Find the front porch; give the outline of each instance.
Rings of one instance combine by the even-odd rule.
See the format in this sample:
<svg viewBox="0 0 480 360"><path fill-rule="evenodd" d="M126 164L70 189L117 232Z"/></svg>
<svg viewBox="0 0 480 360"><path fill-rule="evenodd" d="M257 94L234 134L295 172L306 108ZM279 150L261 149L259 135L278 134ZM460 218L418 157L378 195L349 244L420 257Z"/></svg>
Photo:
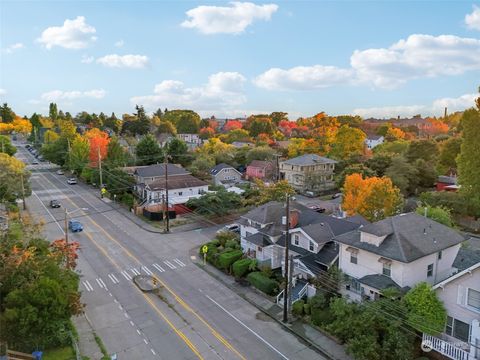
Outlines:
<svg viewBox="0 0 480 360"><path fill-rule="evenodd" d="M461 348L460 346L464 345L468 350L469 345L465 343L460 342L456 343L449 342L433 336L424 333L422 337L422 349L426 352L432 350L436 351L450 359L457 360L471 360L478 359L468 351Z"/></svg>

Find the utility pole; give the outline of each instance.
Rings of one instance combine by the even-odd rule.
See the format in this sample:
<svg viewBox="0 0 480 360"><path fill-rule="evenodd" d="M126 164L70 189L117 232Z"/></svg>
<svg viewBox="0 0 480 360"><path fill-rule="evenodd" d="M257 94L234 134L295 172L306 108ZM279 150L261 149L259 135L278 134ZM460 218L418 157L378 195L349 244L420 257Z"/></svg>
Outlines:
<svg viewBox="0 0 480 360"><path fill-rule="evenodd" d="M285 262L284 260L285 268L284 270L285 282L283 301L284 302L283 315L283 322L288 322L288 316L289 280L289 246L290 238L289 234L290 218L290 212L289 205L290 197L288 193L286 195L286 216L285 233Z"/></svg>
<svg viewBox="0 0 480 360"><path fill-rule="evenodd" d="M70 153L71 150L70 145L70 141L67 137L67 148L68 164L67 162L69 171L71 168L71 163L70 158L71 160Z"/></svg>
<svg viewBox="0 0 480 360"><path fill-rule="evenodd" d="M293 255L289 255L289 265L288 284L288 310L291 311L292 301L292 292L293 282L292 284L293 272L294 268L293 263Z"/></svg>
<svg viewBox="0 0 480 360"><path fill-rule="evenodd" d="M275 179L277 183L280 179L279 166L279 160L280 156L279 154L275 154Z"/></svg>
<svg viewBox="0 0 480 360"><path fill-rule="evenodd" d="M165 198L165 194L162 194L162 208L163 226L165 229L166 217L166 207Z"/></svg>
<svg viewBox="0 0 480 360"><path fill-rule="evenodd" d="M64 226L65 238L66 244L68 247L68 228L67 215L68 215L66 207L64 207Z"/></svg>
<svg viewBox="0 0 480 360"><path fill-rule="evenodd" d="M166 225L165 232L169 234L169 201L168 182L168 155L169 154L165 153L165 158L164 162L165 168L165 201L166 221Z"/></svg>
<svg viewBox="0 0 480 360"><path fill-rule="evenodd" d="M103 191L102 193L103 185L102 168L102 161L100 152L100 148L99 146L97 147L98 153L98 164L99 170L100 184L100 188L101 198L103 198Z"/></svg>
<svg viewBox="0 0 480 360"><path fill-rule="evenodd" d="M22 195L23 209L26 210L25 195L24 179L23 172L21 175L21 179ZM3 147L3 142L2 145Z"/></svg>

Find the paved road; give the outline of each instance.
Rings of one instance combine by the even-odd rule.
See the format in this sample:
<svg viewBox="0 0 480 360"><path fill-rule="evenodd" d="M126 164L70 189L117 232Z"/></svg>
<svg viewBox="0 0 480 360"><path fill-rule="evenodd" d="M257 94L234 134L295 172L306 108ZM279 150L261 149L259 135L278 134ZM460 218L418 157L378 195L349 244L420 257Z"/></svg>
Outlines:
<svg viewBox="0 0 480 360"><path fill-rule="evenodd" d="M30 211L35 217L44 219L46 236L51 239L63 237L64 209L76 212L71 215L82 222L85 229L82 233L70 234L69 239L80 243L81 248L78 267L81 277L82 300L86 305L86 314L96 331L102 338L110 353L116 353L120 359L324 359L276 323L263 320L255 308L193 264L190 257L190 251L213 236L216 228L207 228L188 232L166 235L146 232L100 199L92 188L81 184L72 186L66 184L66 178L49 171L34 171L31 178L33 193L27 202ZM137 274L154 274L162 284L161 296L141 292L130 279ZM50 209L47 205L52 198L61 201L62 209ZM29 158L30 154L20 147L19 157Z"/></svg>

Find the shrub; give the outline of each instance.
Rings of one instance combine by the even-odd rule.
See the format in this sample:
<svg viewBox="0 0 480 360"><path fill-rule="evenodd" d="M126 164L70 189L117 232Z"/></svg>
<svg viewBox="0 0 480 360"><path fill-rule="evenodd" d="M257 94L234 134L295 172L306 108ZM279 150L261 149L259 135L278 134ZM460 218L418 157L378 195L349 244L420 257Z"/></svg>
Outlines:
<svg viewBox="0 0 480 360"><path fill-rule="evenodd" d="M292 313L296 316L301 316L303 315L304 307L304 302L303 300L299 300L292 304Z"/></svg>
<svg viewBox="0 0 480 360"><path fill-rule="evenodd" d="M311 316L311 320L314 325L321 326L326 325L330 323L334 320L334 316L328 308L326 309L316 308L312 307L310 308Z"/></svg>
<svg viewBox="0 0 480 360"><path fill-rule="evenodd" d="M233 239L231 240L227 240L225 244L225 248L240 249L240 245L238 241Z"/></svg>
<svg viewBox="0 0 480 360"><path fill-rule="evenodd" d="M308 303L306 303L305 305L304 303L303 310L306 315L310 315L311 313L311 305Z"/></svg>
<svg viewBox="0 0 480 360"><path fill-rule="evenodd" d="M261 267L261 271L266 277L271 278L273 274L273 272L270 266L266 265L262 265Z"/></svg>
<svg viewBox="0 0 480 360"><path fill-rule="evenodd" d="M267 277L261 272L253 272L247 275L247 279L250 283L251 284L258 289L269 295L271 295L275 294L278 290L278 283L274 280L271 279Z"/></svg>
<svg viewBox="0 0 480 360"><path fill-rule="evenodd" d="M233 272L236 277L242 277L248 273L251 265L252 261L251 259L245 258L246 259L241 259L236 261L233 265Z"/></svg>
<svg viewBox="0 0 480 360"><path fill-rule="evenodd" d="M312 309L323 309L321 310L328 308L329 304L330 297L326 296L322 293L318 292L316 295L309 299L309 303L311 307L312 311L314 310Z"/></svg>
<svg viewBox="0 0 480 360"><path fill-rule="evenodd" d="M232 264L243 256L243 252L240 250L231 250L233 251L229 251L221 253L218 259L218 263L219 267L223 269L228 270Z"/></svg>

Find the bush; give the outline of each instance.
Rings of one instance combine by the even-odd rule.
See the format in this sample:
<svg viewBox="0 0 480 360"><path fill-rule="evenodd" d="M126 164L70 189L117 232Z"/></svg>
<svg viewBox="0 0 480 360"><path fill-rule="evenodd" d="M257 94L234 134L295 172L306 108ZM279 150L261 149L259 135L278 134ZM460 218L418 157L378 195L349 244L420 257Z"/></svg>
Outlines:
<svg viewBox="0 0 480 360"><path fill-rule="evenodd" d="M304 307L304 302L303 300L299 300L292 304L292 313L296 316L301 316L303 315Z"/></svg>
<svg viewBox="0 0 480 360"><path fill-rule="evenodd" d="M225 248L238 249L240 249L240 245L238 241L233 239L231 240L227 240L225 244Z"/></svg>
<svg viewBox="0 0 480 360"><path fill-rule="evenodd" d="M325 296L324 294L319 292L316 295L309 299L309 303L311 307L311 310L316 309L320 309L322 310L328 308L329 304L330 298L329 296Z"/></svg>
<svg viewBox="0 0 480 360"><path fill-rule="evenodd" d="M247 279L250 283L252 285L263 292L269 295L271 295L275 294L278 290L278 283L274 280L271 279L267 277L261 272L253 272L247 275Z"/></svg>
<svg viewBox="0 0 480 360"><path fill-rule="evenodd" d="M319 326L323 326L328 324L332 322L334 320L334 316L328 308L324 309L311 307L310 309L311 315L311 322L315 325Z"/></svg>
<svg viewBox="0 0 480 360"><path fill-rule="evenodd" d="M306 315L310 315L311 313L311 305L309 303L305 303L307 304L304 304L303 310Z"/></svg>
<svg viewBox="0 0 480 360"><path fill-rule="evenodd" d="M248 273L251 265L252 261L251 259L245 258L246 259L241 259L233 263L233 272L236 277L242 277Z"/></svg>
<svg viewBox="0 0 480 360"><path fill-rule="evenodd" d="M229 251L221 253L218 259L218 263L219 267L225 270L228 270L232 264L243 256L243 252L240 250L231 250L233 251Z"/></svg>
<svg viewBox="0 0 480 360"><path fill-rule="evenodd" d="M132 208L134 204L134 197L132 194L128 193L123 193L125 194L120 195L120 202L124 204L130 208Z"/></svg>

